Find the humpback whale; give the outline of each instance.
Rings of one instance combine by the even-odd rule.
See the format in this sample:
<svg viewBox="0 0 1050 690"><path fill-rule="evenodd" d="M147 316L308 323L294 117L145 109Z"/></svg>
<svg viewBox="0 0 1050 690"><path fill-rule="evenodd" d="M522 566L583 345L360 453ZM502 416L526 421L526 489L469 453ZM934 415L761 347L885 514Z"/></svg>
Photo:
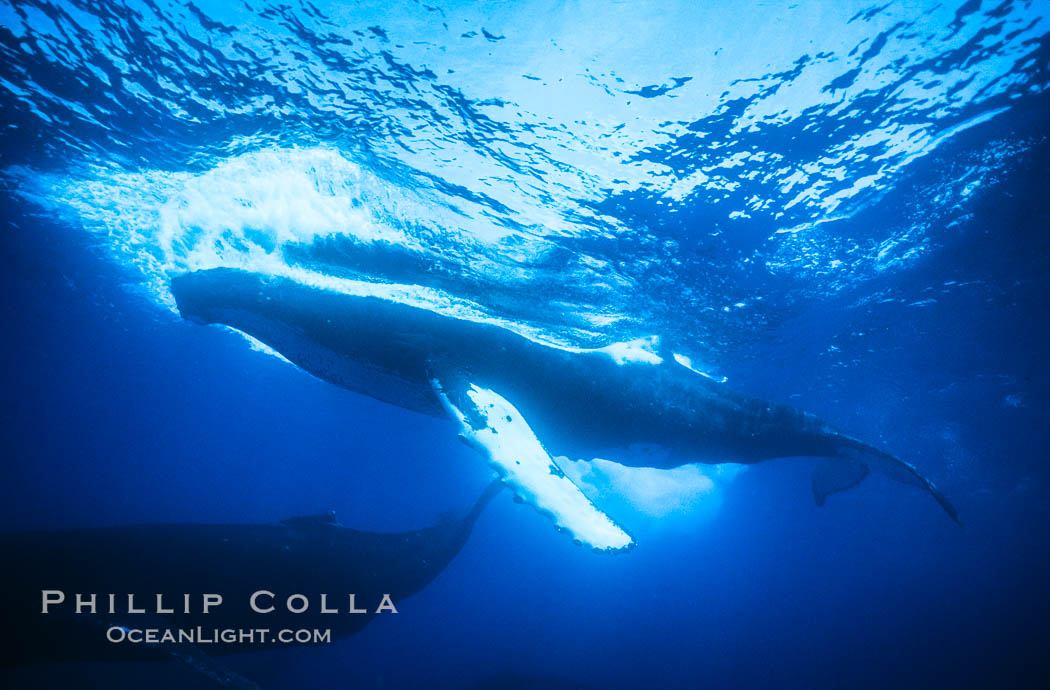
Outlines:
<svg viewBox="0 0 1050 690"><path fill-rule="evenodd" d="M7 564L0 579L0 599L5 623L0 634L0 669L32 664L86 661L180 661L223 687L256 687L253 683L223 667L213 656L325 642L360 632L374 617L395 612L402 600L423 590L461 550L481 512L503 485L494 480L464 517L449 517L430 527L401 533L379 533L356 530L336 524L334 513L291 518L276 524L152 524L28 532L0 533L0 548ZM194 630L202 628L201 640L147 643L130 637L133 630ZM212 631L268 629L270 635L216 642ZM330 630L330 639L280 639L277 632L284 630Z"/></svg>
<svg viewBox="0 0 1050 690"><path fill-rule="evenodd" d="M296 365L322 379L376 399L424 414L452 419L463 439L480 450L514 489L517 497L550 514L558 527L600 551L630 548L633 539L596 508L561 471L555 458L586 459L600 458L626 465L668 468L690 463L754 463L776 458L807 456L829 459L813 473L812 490L818 506L832 493L852 487L873 470L927 491L957 523L959 515L941 492L912 465L844 433L812 414L737 393L693 368L688 358L671 351L655 337L588 350L554 344L495 320L434 310L383 296L233 269L215 268L173 277L172 292L182 316L197 323L226 325L265 343ZM638 447L661 447L660 454L639 454Z"/></svg>

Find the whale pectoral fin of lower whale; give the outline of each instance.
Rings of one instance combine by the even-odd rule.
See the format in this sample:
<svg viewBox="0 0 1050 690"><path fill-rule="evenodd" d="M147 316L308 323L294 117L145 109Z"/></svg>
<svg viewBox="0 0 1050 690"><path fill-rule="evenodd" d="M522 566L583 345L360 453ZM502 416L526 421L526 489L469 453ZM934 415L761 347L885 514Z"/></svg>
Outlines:
<svg viewBox="0 0 1050 690"><path fill-rule="evenodd" d="M575 540L601 551L616 551L634 546L632 538L596 507L562 471L543 447L523 417L511 403L495 392L455 377L432 378L434 390L455 422L459 425L461 437L484 454L517 496L552 518L559 529L569 532Z"/></svg>
<svg viewBox="0 0 1050 690"><path fill-rule="evenodd" d="M822 461L814 470L812 474L812 491L817 506L823 506L827 498L830 494L846 490L860 483L869 473L869 467L859 460L848 458Z"/></svg>
<svg viewBox="0 0 1050 690"><path fill-rule="evenodd" d="M261 690L261 686L205 653L199 646L184 642L152 642L145 640L133 646L142 652L141 660L148 660L158 653L170 660L181 664L202 677L210 679L209 687L217 687L233 690ZM164 630L171 627L172 621L165 616L138 613L126 614L111 618L104 615L98 617L88 616L82 623L87 627L121 628L126 633L133 628L140 629L147 628ZM85 630L84 635L98 635L97 630ZM78 619L76 626L82 624Z"/></svg>
<svg viewBox="0 0 1050 690"><path fill-rule="evenodd" d="M166 645L165 653L169 657L183 664L199 674L211 680L220 687L232 690L262 690L258 684L205 654L201 649L195 646L184 644Z"/></svg>

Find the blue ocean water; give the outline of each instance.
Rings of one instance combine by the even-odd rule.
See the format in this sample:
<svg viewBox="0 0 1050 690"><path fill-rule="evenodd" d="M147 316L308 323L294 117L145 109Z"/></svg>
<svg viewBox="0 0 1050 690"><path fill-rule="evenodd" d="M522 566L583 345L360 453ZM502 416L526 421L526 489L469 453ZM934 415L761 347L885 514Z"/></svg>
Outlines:
<svg viewBox="0 0 1050 690"><path fill-rule="evenodd" d="M355 636L324 647L234 656L223 663L268 687L1008 687L1046 682L1050 646L1047 309L1050 304L1049 7L1038 0L891 3L635 3L7 2L0 5L0 178L4 387L0 526L6 530L160 522L267 522L333 508L345 525L376 530L412 529L474 502L492 473L444 424L343 390L308 375L236 333L182 321L169 291L172 276L223 265L279 276L334 290L374 289L439 311L506 323L553 342L589 347L658 333L731 388L804 409L915 464L951 498L966 525L958 529L926 496L875 476L817 509L809 492L810 460L776 460L738 472L703 469L666 476L631 475L601 497L609 513L635 535L639 546L627 554L597 554L575 545L529 508L501 495L483 515L464 550L429 587ZM30 687L192 687L193 680L151 664L31 668L16 678Z"/></svg>

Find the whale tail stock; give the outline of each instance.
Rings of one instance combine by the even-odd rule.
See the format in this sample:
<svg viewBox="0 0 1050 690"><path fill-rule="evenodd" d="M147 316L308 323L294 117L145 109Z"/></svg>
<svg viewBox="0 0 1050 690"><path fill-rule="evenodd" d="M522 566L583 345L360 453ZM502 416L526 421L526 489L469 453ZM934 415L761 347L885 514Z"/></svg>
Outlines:
<svg viewBox="0 0 1050 690"><path fill-rule="evenodd" d="M876 471L904 484L918 487L929 492L941 507L958 525L962 525L958 512L939 489L912 465L865 443L847 436L837 435L837 446L835 459L820 466L813 472L812 483L814 498L818 506L822 506L829 494L848 489L858 484L872 471Z"/></svg>
<svg viewBox="0 0 1050 690"><path fill-rule="evenodd" d="M504 483L498 478L494 478L487 486L471 508L464 512L451 511L442 517L441 522L458 522L462 531L469 534L477 520L494 497L504 488Z"/></svg>

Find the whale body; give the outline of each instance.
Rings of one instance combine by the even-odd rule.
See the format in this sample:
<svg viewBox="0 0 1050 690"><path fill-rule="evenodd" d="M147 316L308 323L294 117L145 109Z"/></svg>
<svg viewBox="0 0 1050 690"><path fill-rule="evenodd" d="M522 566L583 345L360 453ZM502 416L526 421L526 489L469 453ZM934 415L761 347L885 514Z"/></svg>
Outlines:
<svg viewBox="0 0 1050 690"><path fill-rule="evenodd" d="M561 472L554 458L603 459L626 465L669 468L691 463L754 463L776 458L807 456L831 459L813 475L813 494L820 506L830 493L853 487L873 469L928 491L957 523L958 513L934 485L909 464L841 432L813 414L740 394L691 367L688 359L664 347L653 337L592 350L552 344L497 321L444 313L384 297L308 285L296 280L229 269L213 269L180 275L172 280L172 291L182 316L197 323L226 325L260 340L296 365L322 379L376 399L428 415L451 418L462 437L484 453L521 498L550 514L559 526L599 550L630 547L632 539L592 505ZM656 447L659 453L639 453L639 449Z"/></svg>
<svg viewBox="0 0 1050 690"><path fill-rule="evenodd" d="M396 612L402 600L423 590L462 549L480 513L503 485L493 482L464 517L444 519L436 525L408 532L380 533L353 529L336 524L334 513L291 518L275 524L151 524L58 530L0 533L0 547L5 555L5 567L0 575L0 599L5 622L0 636L0 670L31 664L94 661L178 661L222 687L248 688L257 686L213 660L213 656L322 643L359 633L374 617ZM201 639L152 643L131 637L131 630L194 630L202 628ZM268 629L269 636L218 642L213 630ZM329 630L328 639L279 640L278 630ZM204 594L221 596L221 602L204 610ZM128 636L110 638L114 628L124 629ZM288 601L296 593L306 598Z"/></svg>

